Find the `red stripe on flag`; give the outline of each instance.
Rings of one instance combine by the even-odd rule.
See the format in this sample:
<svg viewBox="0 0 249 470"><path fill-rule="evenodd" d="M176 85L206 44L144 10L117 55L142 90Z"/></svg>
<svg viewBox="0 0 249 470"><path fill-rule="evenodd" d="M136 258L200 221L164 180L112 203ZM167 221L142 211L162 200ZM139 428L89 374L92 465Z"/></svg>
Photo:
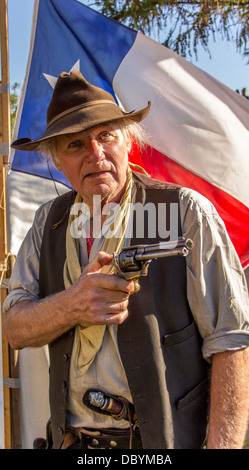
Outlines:
<svg viewBox="0 0 249 470"><path fill-rule="evenodd" d="M142 155L134 148L129 157L130 162L141 165L153 178L178 184L181 186L190 188L197 191L211 201L225 224L228 233L238 254L243 267L249 266L249 208L227 193L194 174L176 162L151 147L148 147L142 151Z"/></svg>

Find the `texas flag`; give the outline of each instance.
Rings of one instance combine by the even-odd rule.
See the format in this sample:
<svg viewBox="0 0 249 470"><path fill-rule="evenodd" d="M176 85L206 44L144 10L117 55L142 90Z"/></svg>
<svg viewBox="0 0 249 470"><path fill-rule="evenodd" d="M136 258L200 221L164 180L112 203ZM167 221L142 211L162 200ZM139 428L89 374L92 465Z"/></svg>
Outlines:
<svg viewBox="0 0 249 470"><path fill-rule="evenodd" d="M173 52L149 38L118 23L85 6L78 0L35 0L31 44L25 82L22 90L14 135L14 139L21 137L39 138L46 127L46 112L57 78L61 72L78 68L88 81L111 92L126 111L138 110L146 106L149 100L152 104L150 113L142 123L148 135L147 147L141 155L134 151L130 156L131 162L141 164L152 177L172 182L195 189L212 201L224 222L244 267L249 264L249 124L249 101ZM43 178L51 178L46 162L36 153L12 151L11 158L12 172L19 172ZM54 180L68 186L64 176L51 167Z"/></svg>

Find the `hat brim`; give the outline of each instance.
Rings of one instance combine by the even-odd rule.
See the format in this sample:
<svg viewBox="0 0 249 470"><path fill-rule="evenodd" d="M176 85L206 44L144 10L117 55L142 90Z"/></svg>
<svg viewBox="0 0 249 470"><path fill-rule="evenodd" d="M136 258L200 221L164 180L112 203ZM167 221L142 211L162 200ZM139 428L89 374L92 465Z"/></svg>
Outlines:
<svg viewBox="0 0 249 470"><path fill-rule="evenodd" d="M77 110L62 117L56 121L50 126L48 127L40 139L32 140L28 138L21 138L16 140L11 144L11 148L18 150L29 151L38 151L41 143L52 138L64 135L82 132L102 124L105 124L111 122L117 122L121 120L129 120L135 122L140 122L146 117L150 109L151 104L149 101L147 107L135 112L125 112L115 104L113 107L112 103L98 106L97 118L94 109L90 110L85 108Z"/></svg>

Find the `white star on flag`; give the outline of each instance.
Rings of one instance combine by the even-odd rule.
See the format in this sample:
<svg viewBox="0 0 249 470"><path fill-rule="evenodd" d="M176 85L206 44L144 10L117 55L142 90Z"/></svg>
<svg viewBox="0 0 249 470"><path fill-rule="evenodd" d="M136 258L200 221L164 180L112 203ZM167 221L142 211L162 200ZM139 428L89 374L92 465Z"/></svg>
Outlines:
<svg viewBox="0 0 249 470"><path fill-rule="evenodd" d="M48 74L43 73L44 77L48 80L49 83L52 87L54 89L56 83L58 79L59 78ZM74 65L72 67L69 72L69 74L72 70L76 70L80 71L80 59L78 59Z"/></svg>

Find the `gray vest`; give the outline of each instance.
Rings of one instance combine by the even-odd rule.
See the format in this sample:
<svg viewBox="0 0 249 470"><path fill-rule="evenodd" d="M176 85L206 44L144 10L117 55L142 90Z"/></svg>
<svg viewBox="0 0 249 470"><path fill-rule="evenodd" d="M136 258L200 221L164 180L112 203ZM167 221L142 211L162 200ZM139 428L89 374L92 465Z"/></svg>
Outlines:
<svg viewBox="0 0 249 470"><path fill-rule="evenodd" d="M206 436L208 384L208 366L201 353L202 342L189 307L186 294L186 266L185 259L181 257L170 257L153 261L150 266L148 276L140 279L141 290L130 298L129 307L129 317L118 328L118 342L120 354L126 373L138 420L144 449L195 449L200 448ZM52 206L45 225L40 260L40 294L42 298L64 289L63 276L63 269L65 258L65 236L69 212L75 197L75 193L71 192L56 199ZM70 330L49 345L50 355L50 400L53 440L55 448L60 448L64 438L65 429L66 409L70 358L73 344L74 330ZM169 204L173 202L178 203L178 187L134 173L134 179L137 186L137 200L144 203L153 202L156 206L161 202ZM148 238L148 228L145 220L145 233L143 238L137 238L134 219L134 236L130 244L155 243L160 240L158 234L154 240Z"/></svg>

